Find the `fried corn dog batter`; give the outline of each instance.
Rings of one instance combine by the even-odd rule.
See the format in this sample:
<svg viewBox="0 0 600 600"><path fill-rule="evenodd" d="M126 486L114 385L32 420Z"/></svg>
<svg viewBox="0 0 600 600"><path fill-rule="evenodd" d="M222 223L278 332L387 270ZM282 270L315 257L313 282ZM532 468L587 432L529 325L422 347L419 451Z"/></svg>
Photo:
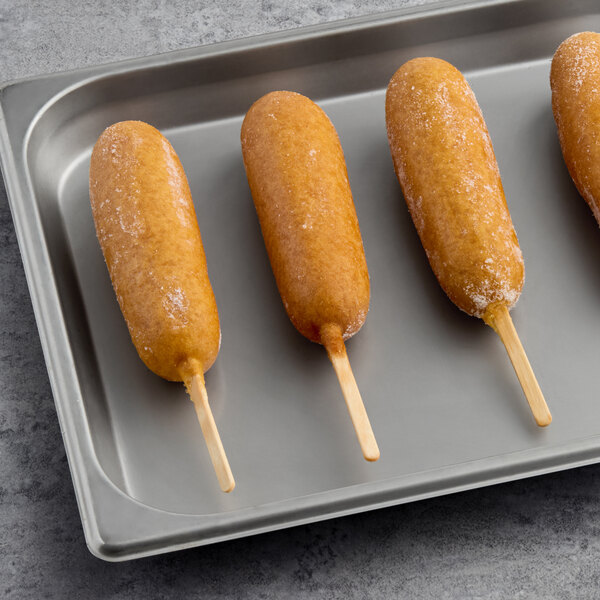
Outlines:
<svg viewBox="0 0 600 600"><path fill-rule="evenodd" d="M332 340L338 336L337 329L345 340L356 333L364 323L369 306L370 290L368 271L342 149L336 131L326 114L311 100L295 92L280 91L267 94L254 103L244 119L241 135L243 156L248 179L271 264L287 314L298 331L313 342L324 343L326 334Z"/></svg>
<svg viewBox="0 0 600 600"><path fill-rule="evenodd" d="M111 126L102 133L92 152L90 171L90 197L96 230L117 298L139 356L154 373L168 380L189 382L190 378L209 369L218 354L220 343L220 329L216 303L208 276L205 256L188 183L179 159L167 139L153 127L140 121L125 121Z"/></svg>
<svg viewBox="0 0 600 600"><path fill-rule="evenodd" d="M590 206L596 219L600 225L600 34L591 32L582 32L569 37L559 46L552 60L550 82L552 93L552 106L564 159L570 174L579 192Z"/></svg>
<svg viewBox="0 0 600 600"><path fill-rule="evenodd" d="M457 306L470 315L482 317L490 304L503 304L510 309L518 300L524 282L524 266L521 252L507 206L496 160L486 125L472 90L460 72L448 62L435 58L416 58L405 63L392 77L386 94L386 120L389 143L397 176L411 215L432 268L444 291Z"/></svg>

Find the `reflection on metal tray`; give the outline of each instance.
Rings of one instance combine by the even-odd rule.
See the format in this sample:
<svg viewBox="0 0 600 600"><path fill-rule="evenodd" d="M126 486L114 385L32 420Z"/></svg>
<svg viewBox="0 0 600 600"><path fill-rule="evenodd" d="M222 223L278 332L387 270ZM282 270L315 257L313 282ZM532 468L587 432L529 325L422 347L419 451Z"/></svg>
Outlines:
<svg viewBox="0 0 600 600"><path fill-rule="evenodd" d="M88 543L94 554L112 561L198 545L593 462L600 460L600 410L597 359L600 348L600 276L596 258L600 253L600 233L586 203L579 198L563 164L550 108L549 59L559 42L576 31L600 28L600 10L594 1L526 0L461 4L450 2L422 12L399 12L33 79L6 86L1 93L2 165ZM384 121L384 88L401 62L418 55L436 55L463 69L481 104L495 146L509 204L525 258L527 281L513 317L555 419L547 430L536 428L502 346L491 329L456 309L440 289L428 265L397 185L388 149ZM219 358L207 377L208 392L238 485L231 495L220 493L193 411L181 385L164 382L143 367L128 337L94 233L87 191L88 162L92 145L105 126L122 119L141 119L159 127L174 145L189 176L221 318L224 341ZM361 457L334 374L323 349L303 339L289 323L276 290L244 174L239 145L241 118L254 99L272 89L294 89L317 100L335 123L344 148L372 281L372 306L363 330L347 344L350 356L382 453L379 463L367 464Z"/></svg>

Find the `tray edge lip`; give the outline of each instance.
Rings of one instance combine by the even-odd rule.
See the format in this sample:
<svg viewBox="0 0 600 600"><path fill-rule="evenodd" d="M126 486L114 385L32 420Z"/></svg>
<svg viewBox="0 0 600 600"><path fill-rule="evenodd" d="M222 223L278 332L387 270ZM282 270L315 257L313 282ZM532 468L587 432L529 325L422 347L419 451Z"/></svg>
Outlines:
<svg viewBox="0 0 600 600"><path fill-rule="evenodd" d="M368 490L373 484L365 483L286 500L283 504L290 505L276 515L275 521L264 524L257 522L257 515L244 515L244 519L236 519L235 523L241 526L226 533L215 533L201 538L202 528L191 529L192 539L188 541L160 544L161 538L141 540L138 544L115 542L97 535L92 539L85 538L89 549L96 557L109 562L120 562L168 552L193 548L336 518L442 496L511 482L569 469L596 464L600 458L600 434L569 442L562 447L572 450L558 456L551 454L543 448L529 449L492 457L500 463L494 469L495 475L485 478L477 477L483 470L469 467L488 462L489 457L437 469L417 473L404 477L380 481L378 487L386 489ZM400 479L418 478L425 475L425 484L433 485L430 490L419 491L420 482L412 484L414 491L404 495L394 482ZM322 510L327 506L332 506L332 501L325 498L333 493L338 495L337 501L360 499L356 505L332 510ZM317 510L318 514L306 514L306 508L299 511L294 507L302 500L315 497L324 498L323 502L308 507ZM519 473L503 473L503 469L513 467L512 461L507 465L500 464L515 454L526 457L520 464ZM548 463L541 467L534 466L545 455ZM457 467L464 468L465 474L456 474ZM432 472L439 476L432 480L426 477ZM390 497L383 499L375 499L387 492ZM356 488L365 490L364 494L353 493ZM295 511L301 514L294 518L288 518ZM261 505L268 516L268 505ZM233 511L229 513L223 513L226 517L237 512ZM195 515L181 515L193 519ZM229 527L225 517L223 525ZM258 519L263 520L263 515L259 515ZM439 482L447 482L440 487Z"/></svg>
<svg viewBox="0 0 600 600"><path fill-rule="evenodd" d="M91 504L87 475L80 465L81 457L87 451L81 447L78 432L72 441L65 433L67 413L75 409L68 406L71 402L61 400L71 386L59 382L60 377L50 350L53 335L47 335L48 320L42 316L43 309L48 306L42 301L49 298L51 307L62 316L59 297L54 289L52 293L45 290L41 293L36 290L37 283L33 273L41 267L44 272L52 272L51 263L44 243L39 250L29 250L26 237L34 225L20 216L21 208L25 196L33 197L29 179L29 172L19 173L18 167L14 164L18 155L13 150L11 139L6 126L3 99L4 88L0 88L0 169L5 186L7 199L19 250L31 303L58 421L72 481L78 509L86 542L98 539L98 532L96 516ZM75 403L81 399L80 386L75 384ZM91 464L94 471L100 466L93 452ZM74 369L71 375L73 379L77 379ZM50 278L52 289L55 281ZM60 325L65 325L61 318ZM35 226L39 224L36 217ZM70 345L67 344L70 356ZM79 409L80 415L84 409ZM21 189L28 188L26 192Z"/></svg>
<svg viewBox="0 0 600 600"><path fill-rule="evenodd" d="M416 5L411 7L401 7L373 13L319 23L235 38L140 56L136 56L63 70L37 74L0 81L0 104L2 104L2 95L6 89L32 83L78 76L84 76L79 83L85 84L88 77L104 76L110 74L164 65L174 62L181 63L212 55L226 54L262 46L276 45L285 42L300 41L329 34L346 33L388 23L429 17L433 14L440 15L502 5L525 3L532 0L438 0L437 3Z"/></svg>

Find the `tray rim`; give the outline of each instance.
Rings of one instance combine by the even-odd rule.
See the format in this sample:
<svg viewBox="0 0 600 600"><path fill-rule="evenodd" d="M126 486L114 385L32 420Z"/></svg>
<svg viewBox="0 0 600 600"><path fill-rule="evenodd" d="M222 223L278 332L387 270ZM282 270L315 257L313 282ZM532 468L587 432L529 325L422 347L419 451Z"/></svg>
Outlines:
<svg viewBox="0 0 600 600"><path fill-rule="evenodd" d="M327 491L245 509L209 514L181 514L151 507L127 495L108 478L98 460L90 434L58 292L52 273L52 264L45 244L36 244L31 240L44 239L27 160L28 142L38 120L51 105L74 90L107 76L208 57L354 31L383 25L500 5L524 4L527 0L443 0L437 4L404 8L369 15L136 58L10 81L0 86L0 164L52 391L87 545L92 554L106 561L119 561L208 544L427 498L600 462L600 434L572 441L560 446L562 453L556 454L556 447L523 450L394 478ZM14 110L6 91L50 82L50 88L28 112L26 125L19 128L20 135L8 131L5 112ZM156 533L124 541L114 516L103 509L107 498L118 504L126 517L131 512L142 521L151 520ZM518 472L507 473L506 469L519 465ZM484 470L489 476L477 478Z"/></svg>

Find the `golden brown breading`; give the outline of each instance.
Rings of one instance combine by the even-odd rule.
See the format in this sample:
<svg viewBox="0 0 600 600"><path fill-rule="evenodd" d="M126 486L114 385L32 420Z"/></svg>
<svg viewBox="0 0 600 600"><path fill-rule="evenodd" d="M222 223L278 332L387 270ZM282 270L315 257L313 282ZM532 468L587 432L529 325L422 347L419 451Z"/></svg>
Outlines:
<svg viewBox="0 0 600 600"><path fill-rule="evenodd" d="M518 299L522 289L524 274L522 255L507 206L496 160L486 125L472 90L460 72L450 64L437 58L417 58L407 62L394 74L388 86L386 98L386 119L389 143L396 172L413 220L432 268L440 284L452 301L465 312L481 318L489 305L499 303L511 308Z"/></svg>
<svg viewBox="0 0 600 600"><path fill-rule="evenodd" d="M170 143L153 126L137 121L127 121L112 125L103 132L93 150L90 169L90 197L97 235L101 245L116 295L139 356L152 371L168 380L187 381L196 373L208 370L218 354L220 343L220 329L216 303L208 276L204 251L187 180L181 164Z"/></svg>
<svg viewBox="0 0 600 600"><path fill-rule="evenodd" d="M294 326L310 340L323 343L323 327L337 325L345 340L358 331L364 322L369 307L370 287L366 261L343 153L335 128L324 112L308 98L293 92L280 91L267 94L254 103L245 117L241 132L242 150L248 179L274 275L286 310Z"/></svg>
<svg viewBox="0 0 600 600"><path fill-rule="evenodd" d="M600 34L591 32L582 32L569 37L559 46L552 60L550 82L552 93L552 105L563 156L571 176L579 192L589 204L600 225L600 129Z"/></svg>

